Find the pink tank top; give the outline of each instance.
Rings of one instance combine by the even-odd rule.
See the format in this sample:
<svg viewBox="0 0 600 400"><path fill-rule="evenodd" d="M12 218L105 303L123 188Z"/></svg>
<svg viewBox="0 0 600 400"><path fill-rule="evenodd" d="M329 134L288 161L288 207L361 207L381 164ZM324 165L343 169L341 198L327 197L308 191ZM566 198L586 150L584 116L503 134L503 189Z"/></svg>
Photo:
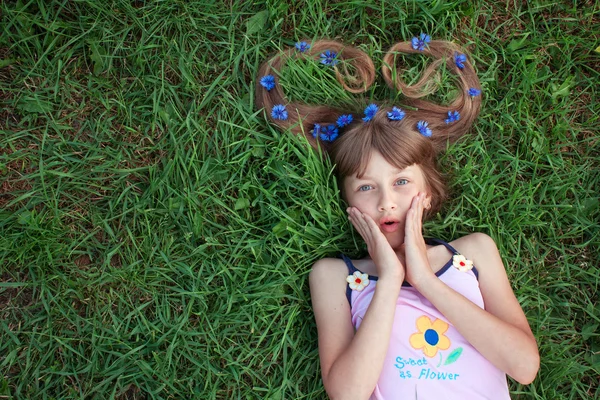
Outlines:
<svg viewBox="0 0 600 400"><path fill-rule="evenodd" d="M494 366L475 349L430 302L405 281L398 297L392 333L382 372L370 399L448 399L482 399L503 400L510 399L505 373ZM436 274L439 279L480 307L484 308L483 298L480 291L475 267L467 272L461 272L453 266L453 257ZM353 328L358 329L373 297L377 284L377 277L369 277L369 284L361 291L351 290L348 285L347 294L351 307ZM426 239L429 245L442 244L454 255L460 254L448 243L435 239ZM347 256L342 256L348 267L350 274L358 271Z"/></svg>

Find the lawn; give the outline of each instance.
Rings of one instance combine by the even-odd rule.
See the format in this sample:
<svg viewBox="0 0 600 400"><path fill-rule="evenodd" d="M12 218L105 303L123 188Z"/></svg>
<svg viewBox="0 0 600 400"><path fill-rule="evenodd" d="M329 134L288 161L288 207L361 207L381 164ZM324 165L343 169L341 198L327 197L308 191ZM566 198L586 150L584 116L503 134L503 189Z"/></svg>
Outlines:
<svg viewBox="0 0 600 400"><path fill-rule="evenodd" d="M260 62L300 39L334 38L367 51L379 69L388 47L426 31L433 39L453 40L467 49L482 82L483 110L467 138L449 148L440 161L450 183L451 199L425 226L426 235L451 240L471 232L485 232L496 240L513 286L539 344L542 365L537 379L527 387L510 380L513 399L599 399L600 353L600 183L599 93L600 71L600 8L595 1L356 1L38 0L3 0L0 11L0 399L184 399L326 399L320 376L316 329L311 309L307 276L314 261L343 252L355 257L365 254L361 239L351 231L329 162L325 162L301 139L277 130L254 105L254 87ZM282 71L282 83L292 99L351 107L402 98L386 88L379 71L375 85L361 96L341 91L331 69L308 63ZM410 57L406 79L416 79L426 61ZM436 101L446 101L453 89L442 72Z"/></svg>

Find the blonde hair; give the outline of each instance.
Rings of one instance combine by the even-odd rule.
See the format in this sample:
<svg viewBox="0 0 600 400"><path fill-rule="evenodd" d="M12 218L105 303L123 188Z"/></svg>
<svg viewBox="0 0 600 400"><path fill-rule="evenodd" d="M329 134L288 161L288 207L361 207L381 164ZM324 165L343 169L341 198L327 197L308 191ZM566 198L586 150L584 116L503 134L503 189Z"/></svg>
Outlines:
<svg viewBox="0 0 600 400"><path fill-rule="evenodd" d="M413 49L411 42L400 42L391 47L384 57L382 71L385 82L392 88L401 92L406 97L403 101L405 116L402 120L390 120L386 114L393 110L391 105L382 104L369 122L362 122L362 110L343 110L325 105L314 105L288 101L278 82L277 73L273 74L275 81L275 87L268 91L260 84L260 78L282 68L288 59L305 57L317 59L321 53L327 50L334 51L339 64L333 66L337 79L344 88L353 93L362 93L370 87L375 78L375 67L369 56L359 49L332 40L320 40L313 43L308 51L302 53L291 47L262 64L256 86L256 103L259 108L264 108L272 122L282 129L304 135L315 149L325 150L335 166L338 179L342 180L348 176L364 174L372 150L378 151L386 161L400 169L416 164L422 168L432 200L430 214L437 212L446 196L446 189L441 175L436 166L436 157L448 144L457 141L469 130L479 113L481 102L481 96L470 96L468 92L471 88L480 89L480 84L475 71L468 59L462 63L463 68L459 68L454 57L459 54L466 54L462 49L453 43L445 41L431 41L423 51ZM431 84L432 76L443 63L456 78L459 90L455 99L447 106L422 99L434 90ZM394 69L400 72L402 66L398 66L399 54L425 54L434 60L425 70L420 80L415 85L408 85L399 79L400 73L394 73ZM310 133L315 124L324 125L334 124L342 114L351 114L354 122L340 130L340 137L332 142L321 141ZM287 120L271 118L271 110L278 104L285 104L288 114ZM431 137L426 137L417 130L417 121L426 121L432 132ZM445 122L449 113L455 111L460 114L460 119L449 124ZM350 74L346 64L350 64L355 74Z"/></svg>

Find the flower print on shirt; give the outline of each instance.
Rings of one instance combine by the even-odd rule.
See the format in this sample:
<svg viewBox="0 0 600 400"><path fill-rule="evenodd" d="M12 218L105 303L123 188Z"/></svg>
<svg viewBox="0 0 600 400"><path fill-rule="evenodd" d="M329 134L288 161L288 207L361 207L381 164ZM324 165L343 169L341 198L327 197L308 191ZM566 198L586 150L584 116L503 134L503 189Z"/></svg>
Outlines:
<svg viewBox="0 0 600 400"><path fill-rule="evenodd" d="M428 357L434 357L438 352L438 350L447 350L451 344L450 340L444 335L449 327L448 323L438 319L432 322L430 318L426 316L421 316L416 320L416 325L418 332L411 335L409 340L412 347L417 350L422 349L424 354Z"/></svg>

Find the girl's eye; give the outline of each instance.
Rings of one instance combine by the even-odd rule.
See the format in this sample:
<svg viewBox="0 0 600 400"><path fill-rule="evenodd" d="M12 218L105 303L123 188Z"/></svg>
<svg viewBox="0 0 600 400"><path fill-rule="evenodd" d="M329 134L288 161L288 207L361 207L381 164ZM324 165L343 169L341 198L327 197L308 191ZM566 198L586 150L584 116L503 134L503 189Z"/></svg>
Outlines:
<svg viewBox="0 0 600 400"><path fill-rule="evenodd" d="M363 185L358 188L359 191L367 191L371 189L373 187L370 185Z"/></svg>
<svg viewBox="0 0 600 400"><path fill-rule="evenodd" d="M409 182L408 181L407 179L400 179L396 181L396 184L399 185L405 185Z"/></svg>

